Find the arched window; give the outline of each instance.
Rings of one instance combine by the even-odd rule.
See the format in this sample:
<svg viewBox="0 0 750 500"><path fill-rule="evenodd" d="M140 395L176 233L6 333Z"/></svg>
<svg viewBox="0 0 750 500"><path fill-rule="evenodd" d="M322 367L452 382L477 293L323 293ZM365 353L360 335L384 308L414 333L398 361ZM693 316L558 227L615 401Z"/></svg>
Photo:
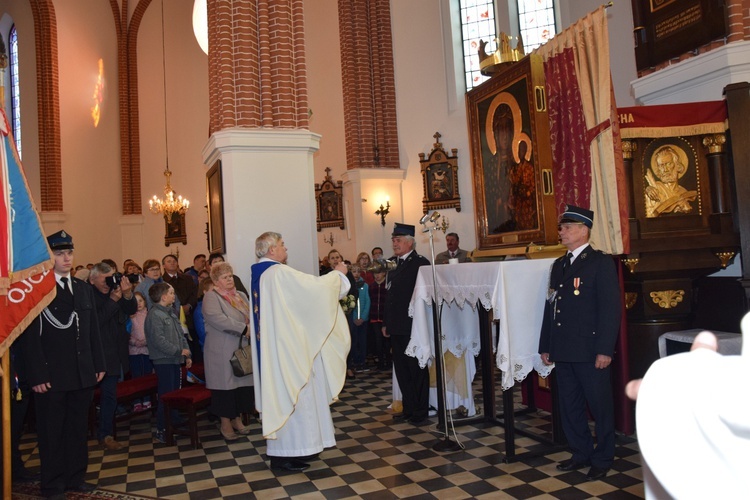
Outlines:
<svg viewBox="0 0 750 500"><path fill-rule="evenodd" d="M495 40L496 32L494 2L490 0L460 0L460 6L465 74L466 78L466 90L468 91L490 78L480 73L478 51L480 39L489 42L485 49L489 53L494 52L496 48Z"/></svg>
<svg viewBox="0 0 750 500"><path fill-rule="evenodd" d="M527 54L553 37L557 32L555 9L555 0L515 0L515 7L511 0L501 0L496 2L491 0L460 0L460 8L466 88L467 92L489 78L480 74L478 51L480 40L488 41L485 51L489 54L497 49L495 39L497 30L496 19L517 19L517 28L511 28L510 31L521 34L525 51Z"/></svg>
<svg viewBox="0 0 750 500"><path fill-rule="evenodd" d="M524 49L527 54L552 38L557 32L555 16L554 0L517 0L519 28L524 45Z"/></svg>
<svg viewBox="0 0 750 500"><path fill-rule="evenodd" d="M18 35L14 24L10 30L8 39L9 41L9 56L10 78L11 108L10 119L13 137L14 137L19 156L20 157L22 152L21 143L21 132L19 80L18 47Z"/></svg>

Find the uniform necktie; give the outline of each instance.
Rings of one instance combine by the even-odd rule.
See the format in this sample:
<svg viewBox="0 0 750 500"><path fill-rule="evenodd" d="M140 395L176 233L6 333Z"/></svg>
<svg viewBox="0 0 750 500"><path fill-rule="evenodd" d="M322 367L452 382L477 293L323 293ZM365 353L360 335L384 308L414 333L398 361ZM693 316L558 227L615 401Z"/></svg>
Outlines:
<svg viewBox="0 0 750 500"><path fill-rule="evenodd" d="M66 277L61 277L60 280L61 281L63 290L68 296L72 297L72 292L70 288L69 289L68 278Z"/></svg>
<svg viewBox="0 0 750 500"><path fill-rule="evenodd" d="M572 258L572 252L568 252L563 259L562 263L563 269L563 271L565 271L570 267Z"/></svg>

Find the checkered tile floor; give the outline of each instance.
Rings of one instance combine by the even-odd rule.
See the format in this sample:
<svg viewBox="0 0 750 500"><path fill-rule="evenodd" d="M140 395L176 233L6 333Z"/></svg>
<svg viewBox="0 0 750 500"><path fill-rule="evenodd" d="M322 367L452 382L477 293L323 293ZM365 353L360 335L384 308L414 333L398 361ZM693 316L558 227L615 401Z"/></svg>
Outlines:
<svg viewBox="0 0 750 500"><path fill-rule="evenodd" d="M465 449L451 453L438 453L431 449L440 436L434 432L436 417L432 426L415 427L407 423L393 424L390 412L391 382L390 373L371 371L349 381L333 410L338 446L324 451L305 473L277 473L269 469L259 424L254 421L251 436L229 443L223 441L216 425L203 415L200 432L203 449L193 450L187 437L178 438L177 446L170 447L152 442L153 419L146 414L118 425L118 440L129 445L119 452L103 451L96 441L90 441L90 462L87 481L98 482L101 488L137 496L178 499L319 498L331 499L354 498L376 499L407 498L506 498L611 499L642 498L644 493L638 446L632 437L618 436L615 464L604 480L591 482L585 479L585 470L565 473L555 470L556 463L570 456L561 450L504 464L505 447L502 427L486 423L456 426L458 440ZM538 411L517 418L517 426L550 438L550 417L546 412ZM27 435L21 444L29 467L39 466L35 437ZM517 453L542 451L541 445L528 438L516 437Z"/></svg>

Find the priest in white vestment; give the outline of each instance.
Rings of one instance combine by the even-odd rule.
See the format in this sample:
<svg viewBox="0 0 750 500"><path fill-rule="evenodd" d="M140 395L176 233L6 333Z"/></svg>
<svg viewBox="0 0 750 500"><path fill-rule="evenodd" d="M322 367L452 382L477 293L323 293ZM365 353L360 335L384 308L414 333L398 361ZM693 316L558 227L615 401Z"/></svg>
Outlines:
<svg viewBox="0 0 750 500"><path fill-rule="evenodd" d="M300 272L286 265L287 251L280 233L267 232L256 238L256 255L259 261L251 267L251 296L253 315L251 326L253 334L254 382L256 408L261 415L263 436L267 439L267 454L274 470L300 471L309 467L308 461L326 448L335 446L335 432L329 405L336 401L345 381L346 361L351 343L347 320L338 302L350 289L346 265L341 263L329 274L319 277Z"/></svg>

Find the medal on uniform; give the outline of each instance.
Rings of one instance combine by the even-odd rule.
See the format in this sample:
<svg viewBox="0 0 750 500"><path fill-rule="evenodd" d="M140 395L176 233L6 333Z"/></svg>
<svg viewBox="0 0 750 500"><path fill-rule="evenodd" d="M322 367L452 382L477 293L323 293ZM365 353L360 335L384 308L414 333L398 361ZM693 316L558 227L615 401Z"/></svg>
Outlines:
<svg viewBox="0 0 750 500"><path fill-rule="evenodd" d="M573 293L577 296L578 295L580 295L580 291L579 289L581 282L580 276L573 279L573 285L575 289Z"/></svg>

